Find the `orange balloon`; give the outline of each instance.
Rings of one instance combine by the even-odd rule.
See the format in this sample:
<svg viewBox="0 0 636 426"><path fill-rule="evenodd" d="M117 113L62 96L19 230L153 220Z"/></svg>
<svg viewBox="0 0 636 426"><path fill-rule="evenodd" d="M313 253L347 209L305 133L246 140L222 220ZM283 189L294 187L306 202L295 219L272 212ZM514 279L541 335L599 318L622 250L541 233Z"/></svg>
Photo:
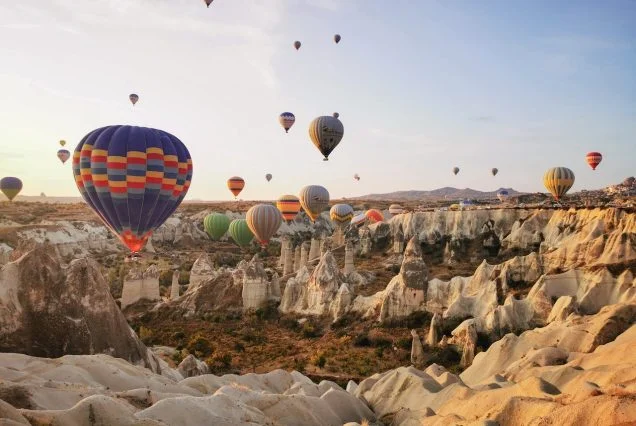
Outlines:
<svg viewBox="0 0 636 426"><path fill-rule="evenodd" d="M240 193L243 189L245 185L245 182L243 178L236 176L229 178L227 182L228 189L232 192L235 197L236 198Z"/></svg>
<svg viewBox="0 0 636 426"><path fill-rule="evenodd" d="M376 209L369 209L365 214L371 224L372 223L380 222L384 221L384 217L381 211L380 211Z"/></svg>

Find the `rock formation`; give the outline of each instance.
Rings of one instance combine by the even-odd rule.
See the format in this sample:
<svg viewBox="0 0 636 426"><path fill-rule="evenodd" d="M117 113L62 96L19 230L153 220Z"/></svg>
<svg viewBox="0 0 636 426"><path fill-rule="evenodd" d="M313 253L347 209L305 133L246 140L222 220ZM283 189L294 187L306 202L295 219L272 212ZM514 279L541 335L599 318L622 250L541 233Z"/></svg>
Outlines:
<svg viewBox="0 0 636 426"><path fill-rule="evenodd" d="M261 308L266 306L271 297L270 292L270 283L261 261L256 254L253 258L243 269L243 276L242 293L243 309L248 310Z"/></svg>
<svg viewBox="0 0 636 426"><path fill-rule="evenodd" d="M405 251L403 262L401 268L400 273L389 282L381 297L382 298L379 321L382 321L388 318L398 316L406 316L415 311L423 309L426 298L428 283L428 270L423 260L418 238L414 236L409 242Z"/></svg>
<svg viewBox="0 0 636 426"><path fill-rule="evenodd" d="M350 241L345 244L345 254L344 267L343 271L344 275L348 277L351 274L355 272L354 259L354 250L353 245Z"/></svg>
<svg viewBox="0 0 636 426"><path fill-rule="evenodd" d="M209 369L206 363L197 359L194 355L190 354L178 365L177 371L185 378L191 377L198 376L209 373Z"/></svg>
<svg viewBox="0 0 636 426"><path fill-rule="evenodd" d="M300 245L295 247L294 256L294 265L293 269L295 273L296 272L301 269L301 263L300 265L301 255L301 249Z"/></svg>
<svg viewBox="0 0 636 426"><path fill-rule="evenodd" d="M437 346L439 339L440 316L437 312L433 315L427 336L426 340L426 344L431 348Z"/></svg>
<svg viewBox="0 0 636 426"><path fill-rule="evenodd" d="M320 241L315 238L312 238L311 240L309 252L308 257L308 261L312 261L316 260L320 258Z"/></svg>
<svg viewBox="0 0 636 426"><path fill-rule="evenodd" d="M0 354L0 380L4 387L22 393L23 399L14 401L22 410L0 400L0 416L11 420L0 419L2 424L44 424L67 425L93 424L116 425L175 425L179 424L250 425L310 426L339 425L354 422L376 421L376 416L363 402L334 383L324 381L317 385L300 373L275 370L267 374L227 375L222 376L200 375L180 380L159 376L141 368L135 368L123 360L103 355L66 357L54 360L36 358L14 354Z"/></svg>
<svg viewBox="0 0 636 426"><path fill-rule="evenodd" d="M188 218L177 215L174 215L169 218L157 229L153 233L151 239L154 244L160 243L163 244L168 244L172 246L191 246L198 241L205 241L209 240L208 235L197 227L198 222L192 218Z"/></svg>
<svg viewBox="0 0 636 426"><path fill-rule="evenodd" d="M199 284L212 278L215 276L214 266L207 253L202 253L197 259L194 263L191 269L189 283L187 291L191 291L195 289Z"/></svg>
<svg viewBox="0 0 636 426"><path fill-rule="evenodd" d="M286 246L285 251L285 255L283 267L283 276L286 276L294 272L294 251L291 239L290 241L288 238L283 244Z"/></svg>
<svg viewBox="0 0 636 426"><path fill-rule="evenodd" d="M151 265L143 272L138 268L132 268L126 276L123 283L121 302L121 306L122 310L131 305L143 300L148 301L156 301L161 300L159 286L159 271L156 265Z"/></svg>
<svg viewBox="0 0 636 426"><path fill-rule="evenodd" d="M422 366L425 360L424 354L424 350L418 334L416 330L412 329L411 332L412 340L411 355L410 359L412 365L418 367Z"/></svg>
<svg viewBox="0 0 636 426"><path fill-rule="evenodd" d="M171 287L170 300L174 300L178 298L180 294L180 286L179 282L180 272L179 270L175 270L173 273Z"/></svg>
<svg viewBox="0 0 636 426"><path fill-rule="evenodd" d="M212 311L221 309L226 310L238 310L242 308L243 302L242 294L243 292L243 276L242 271L238 272L236 280L232 272L226 269L220 269L204 281L199 280L195 286L190 285L187 291L178 299L170 305L176 307L187 318L196 314L201 315Z"/></svg>
<svg viewBox="0 0 636 426"><path fill-rule="evenodd" d="M632 325L636 317L636 305L620 304L606 307L593 316L578 316L515 336L510 333L487 350L476 355L472 364L459 377L448 372L443 367L431 365L424 371L404 367L371 376L360 383L354 393L369 403L379 417L393 419L393 425L436 424L578 424L582 425L605 424L629 424L636 421L636 390L632 384L636 377L636 326Z"/></svg>
<svg viewBox="0 0 636 426"><path fill-rule="evenodd" d="M152 369L157 372L161 371L161 364L144 346L129 326L110 294L108 286L100 272L99 265L92 259L73 260L67 268L62 268L60 258L46 246L40 245L17 260L2 267L0 281L0 351L21 353L30 355L54 358L69 354L91 354L106 353Z"/></svg>
<svg viewBox="0 0 636 426"><path fill-rule="evenodd" d="M309 257L310 243L306 241L301 244L299 267L300 268L307 266L308 261Z"/></svg>

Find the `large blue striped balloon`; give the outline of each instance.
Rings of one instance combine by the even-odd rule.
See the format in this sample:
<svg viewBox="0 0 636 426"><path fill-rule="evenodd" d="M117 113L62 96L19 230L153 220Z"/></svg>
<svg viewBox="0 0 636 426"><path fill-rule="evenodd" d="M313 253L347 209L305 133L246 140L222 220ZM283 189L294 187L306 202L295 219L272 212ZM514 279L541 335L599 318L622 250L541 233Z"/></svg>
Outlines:
<svg viewBox="0 0 636 426"><path fill-rule="evenodd" d="M132 252L137 252L142 249L154 230L166 221L179 205L185 196L191 183L193 169L190 155L185 145L176 137L166 132L150 128L122 125L115 125L94 130L84 137L75 149L73 157L73 172L77 186L85 201Z"/></svg>

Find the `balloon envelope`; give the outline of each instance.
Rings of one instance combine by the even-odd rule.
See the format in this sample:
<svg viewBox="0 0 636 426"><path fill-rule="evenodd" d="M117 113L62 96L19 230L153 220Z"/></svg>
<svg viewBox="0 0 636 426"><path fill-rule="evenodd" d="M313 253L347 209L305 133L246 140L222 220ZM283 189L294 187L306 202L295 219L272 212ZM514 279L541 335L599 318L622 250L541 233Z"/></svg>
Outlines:
<svg viewBox="0 0 636 426"><path fill-rule="evenodd" d="M96 129L85 136L75 149L73 156L73 172L78 189L86 202L132 252L140 251L155 230L174 212L188 192L193 174L192 160L186 146L176 137L164 131L150 128L124 125L116 125Z"/></svg>
<svg viewBox="0 0 636 426"><path fill-rule="evenodd" d="M341 41L341 36L339 34L335 34L334 36L334 40L336 44L339 43L340 39Z"/></svg>
<svg viewBox="0 0 636 426"><path fill-rule="evenodd" d="M272 177L272 174L269 174L269 173L265 175L265 177L268 182L271 181Z"/></svg>
<svg viewBox="0 0 636 426"><path fill-rule="evenodd" d="M208 7L212 4L213 0L204 0L204 1L208 8L210 8Z"/></svg>
<svg viewBox="0 0 636 426"><path fill-rule="evenodd" d="M344 132L344 128L342 123L339 119L332 116L321 116L313 119L309 126L309 135L313 143L324 156L324 161L327 161L330 154L340 142L342 140Z"/></svg>
<svg viewBox="0 0 636 426"><path fill-rule="evenodd" d="M66 142L65 140L60 140L59 142L60 146L63 146L61 147L65 146Z"/></svg>
<svg viewBox="0 0 636 426"><path fill-rule="evenodd" d="M543 178L543 183L546 188L554 197L557 201L566 194L569 189L573 186L575 179L574 173L569 169L565 167L555 167L546 171Z"/></svg>
<svg viewBox="0 0 636 426"><path fill-rule="evenodd" d="M295 41L294 44L295 49L298 50L301 46L301 42L299 41Z"/></svg>
<svg viewBox="0 0 636 426"><path fill-rule="evenodd" d="M508 199L509 193L507 190L503 189L497 192L497 197L501 202L505 202Z"/></svg>
<svg viewBox="0 0 636 426"><path fill-rule="evenodd" d="M11 201L19 194L23 187L22 181L18 178L14 177L5 177L0 180L0 189L7 198Z"/></svg>
<svg viewBox="0 0 636 426"><path fill-rule="evenodd" d="M280 212L277 208L270 204L259 204L252 207L247 211L246 220L249 228L262 246L267 245L270 239L278 230L282 222L282 217Z"/></svg>
<svg viewBox="0 0 636 426"><path fill-rule="evenodd" d="M229 178L227 182L227 186L228 188L236 198L240 193L243 189L245 185L245 182L242 177L234 176L230 178Z"/></svg>
<svg viewBox="0 0 636 426"><path fill-rule="evenodd" d="M204 218L204 228L206 232L213 240L217 240L223 236L228 230L230 222L230 220L225 214L217 213L213 213L208 215Z"/></svg>
<svg viewBox="0 0 636 426"><path fill-rule="evenodd" d="M587 163L591 166L594 171L598 165L602 160L602 154L598 152L590 152L586 154L586 159Z"/></svg>
<svg viewBox="0 0 636 426"><path fill-rule="evenodd" d="M234 219L230 224L228 229L228 233L233 240L241 247L248 245L252 240L254 236L247 223L246 219Z"/></svg>
<svg viewBox="0 0 636 426"><path fill-rule="evenodd" d="M351 225L355 226L359 226L363 224L367 219L367 217L365 213L363 212L353 217L351 221Z"/></svg>
<svg viewBox="0 0 636 426"><path fill-rule="evenodd" d="M354 179L358 181L360 180L360 176L356 173L354 176Z"/></svg>
<svg viewBox="0 0 636 426"><path fill-rule="evenodd" d="M393 204L388 208L389 212L391 215L395 215L402 214L404 211L403 207L401 205L397 204Z"/></svg>
<svg viewBox="0 0 636 426"><path fill-rule="evenodd" d="M137 102L139 100L139 96L136 94L130 94L129 97L129 99L133 105L134 106Z"/></svg>
<svg viewBox="0 0 636 426"><path fill-rule="evenodd" d="M349 223L353 217L354 210L350 205L346 204L336 204L330 208L330 216L331 220L339 226L343 226Z"/></svg>
<svg viewBox="0 0 636 426"><path fill-rule="evenodd" d="M60 159L63 164L69 159L71 154L70 153L68 150L64 149L60 149L57 153L57 157Z"/></svg>
<svg viewBox="0 0 636 426"><path fill-rule="evenodd" d="M302 207L313 222L318 218L323 210L328 206L329 200L329 193L326 188L318 185L310 185L302 188L299 194L299 199Z"/></svg>
<svg viewBox="0 0 636 426"><path fill-rule="evenodd" d="M453 172L456 176L460 170L458 167L454 167L453 170Z"/></svg>
<svg viewBox="0 0 636 426"><path fill-rule="evenodd" d="M291 127L292 127L295 122L295 117L293 113L289 112L284 112L279 115L279 122L286 132L286 134Z"/></svg>
<svg viewBox="0 0 636 426"><path fill-rule="evenodd" d="M276 205L278 209L281 213L283 218L288 222L294 219L297 215L301 208L300 200L294 195L282 195L277 201Z"/></svg>
<svg viewBox="0 0 636 426"><path fill-rule="evenodd" d="M339 118L339 113L337 112L335 112L331 115L335 118Z"/></svg>
<svg viewBox="0 0 636 426"><path fill-rule="evenodd" d="M496 168L492 168L491 171L492 175L494 176L498 173L498 169Z"/></svg>
<svg viewBox="0 0 636 426"><path fill-rule="evenodd" d="M373 223L380 222L384 221L384 216L381 211L380 211L376 209L369 209L365 214L368 219L369 219L370 223Z"/></svg>

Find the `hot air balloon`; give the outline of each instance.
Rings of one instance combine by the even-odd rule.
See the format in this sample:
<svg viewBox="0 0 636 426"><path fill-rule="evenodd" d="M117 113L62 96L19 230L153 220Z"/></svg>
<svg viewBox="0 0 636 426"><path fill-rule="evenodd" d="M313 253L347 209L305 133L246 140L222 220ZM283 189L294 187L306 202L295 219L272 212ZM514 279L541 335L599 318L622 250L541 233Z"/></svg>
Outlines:
<svg viewBox="0 0 636 426"><path fill-rule="evenodd" d="M334 36L334 40L337 45L341 39L341 36L339 34L335 34Z"/></svg>
<svg viewBox="0 0 636 426"><path fill-rule="evenodd" d="M367 221L367 217L364 212L354 216L351 220L351 225L354 226L360 226L365 222Z"/></svg>
<svg viewBox="0 0 636 426"><path fill-rule="evenodd" d="M188 192L193 172L192 160L186 146L176 137L164 131L150 128L124 125L116 125L96 129L85 136L75 149L73 156L73 172L77 186L83 198L105 223L134 254L141 250L156 228L165 222L176 209Z"/></svg>
<svg viewBox="0 0 636 426"><path fill-rule="evenodd" d="M64 140L60 140L59 143L60 146L64 147L66 143L66 141Z"/></svg>
<svg viewBox="0 0 636 426"><path fill-rule="evenodd" d="M402 214L404 211L403 207L401 205L397 204L393 204L388 208L389 212L391 215L395 215Z"/></svg>
<svg viewBox="0 0 636 426"><path fill-rule="evenodd" d="M337 226L341 227L346 226L350 222L353 217L354 210L350 205L346 204L336 204L330 208L330 218Z"/></svg>
<svg viewBox="0 0 636 426"><path fill-rule="evenodd" d="M356 173L355 175L354 173L354 179L358 181L360 180L360 176Z"/></svg>
<svg viewBox="0 0 636 426"><path fill-rule="evenodd" d="M228 178L227 185L228 189L232 192L236 199L237 197L243 189L245 185L245 182L242 177L234 176L229 179Z"/></svg>
<svg viewBox="0 0 636 426"><path fill-rule="evenodd" d="M459 203L459 207L462 209L467 208L474 205L474 202L471 200L466 199L468 200L461 200Z"/></svg>
<svg viewBox="0 0 636 426"><path fill-rule="evenodd" d="M456 176L460 170L458 167L454 167L453 170L453 172Z"/></svg>
<svg viewBox="0 0 636 426"><path fill-rule="evenodd" d="M204 0L204 1L208 8L210 8L208 7L212 4L213 0Z"/></svg>
<svg viewBox="0 0 636 426"><path fill-rule="evenodd" d="M5 177L0 180L0 189L11 202L19 193L22 189L23 185L21 179L14 177Z"/></svg>
<svg viewBox="0 0 636 426"><path fill-rule="evenodd" d="M337 112L335 112L331 115L335 118L339 118L339 113Z"/></svg>
<svg viewBox="0 0 636 426"><path fill-rule="evenodd" d="M240 246L243 247L249 244L252 240L254 236L247 223L246 219L234 219L230 224L228 229L228 233L233 240Z"/></svg>
<svg viewBox="0 0 636 426"><path fill-rule="evenodd" d="M246 216L247 225L262 246L266 246L271 238L278 230L282 222L282 217L280 212L277 208L270 204L259 204L252 207L247 211Z"/></svg>
<svg viewBox="0 0 636 426"><path fill-rule="evenodd" d="M598 165L602 160L602 154L598 152L590 152L586 154L586 159L587 163L591 166L594 171Z"/></svg>
<svg viewBox="0 0 636 426"><path fill-rule="evenodd" d="M369 209L371 210L367 210L365 214L367 218L372 223L380 222L384 221L384 216L381 211L380 211L376 209Z"/></svg>
<svg viewBox="0 0 636 426"><path fill-rule="evenodd" d="M498 173L498 169L496 168L492 168L491 171L492 175L494 176Z"/></svg>
<svg viewBox="0 0 636 426"><path fill-rule="evenodd" d="M328 157L343 138L344 130L342 122L337 118L330 116L321 116L314 119L309 126L309 135L313 143L323 155L324 157L323 161L328 161Z"/></svg>
<svg viewBox="0 0 636 426"><path fill-rule="evenodd" d="M299 41L295 41L294 44L295 49L298 50L299 50L299 49L301 46L301 42Z"/></svg>
<svg viewBox="0 0 636 426"><path fill-rule="evenodd" d="M303 209L310 218L312 222L315 222L329 202L329 194L326 188L318 185L309 185L311 186L306 186L301 189L299 195L299 200Z"/></svg>
<svg viewBox="0 0 636 426"><path fill-rule="evenodd" d="M503 189L502 189L497 192L497 197L502 203L506 201L508 199L509 193L507 190Z"/></svg>
<svg viewBox="0 0 636 426"><path fill-rule="evenodd" d="M293 220L297 215L301 208L301 204L297 196L291 195L283 195L279 197L276 204L279 211L281 212L282 216L288 223Z"/></svg>
<svg viewBox="0 0 636 426"><path fill-rule="evenodd" d="M138 95L133 93L129 95L129 99L133 105L133 106L138 102L139 98L139 96Z"/></svg>
<svg viewBox="0 0 636 426"><path fill-rule="evenodd" d="M292 127L295 122L295 117L293 113L289 112L284 112L279 115L279 122L284 129L288 134L288 130Z"/></svg>
<svg viewBox="0 0 636 426"><path fill-rule="evenodd" d="M70 158L70 153L68 150L64 149L61 149L57 151L57 157L61 160L63 164Z"/></svg>
<svg viewBox="0 0 636 426"><path fill-rule="evenodd" d="M269 173L265 175L265 177L268 182L271 181L272 177L272 174L269 174Z"/></svg>
<svg viewBox="0 0 636 426"><path fill-rule="evenodd" d="M223 236L228 230L230 224L230 220L225 214L217 213L213 213L206 216L203 223L205 231L213 240L217 240Z"/></svg>
<svg viewBox="0 0 636 426"><path fill-rule="evenodd" d="M573 186L575 179L574 173L569 169L565 167L555 167L546 171L543 178L544 185L557 201L566 194L569 189Z"/></svg>

